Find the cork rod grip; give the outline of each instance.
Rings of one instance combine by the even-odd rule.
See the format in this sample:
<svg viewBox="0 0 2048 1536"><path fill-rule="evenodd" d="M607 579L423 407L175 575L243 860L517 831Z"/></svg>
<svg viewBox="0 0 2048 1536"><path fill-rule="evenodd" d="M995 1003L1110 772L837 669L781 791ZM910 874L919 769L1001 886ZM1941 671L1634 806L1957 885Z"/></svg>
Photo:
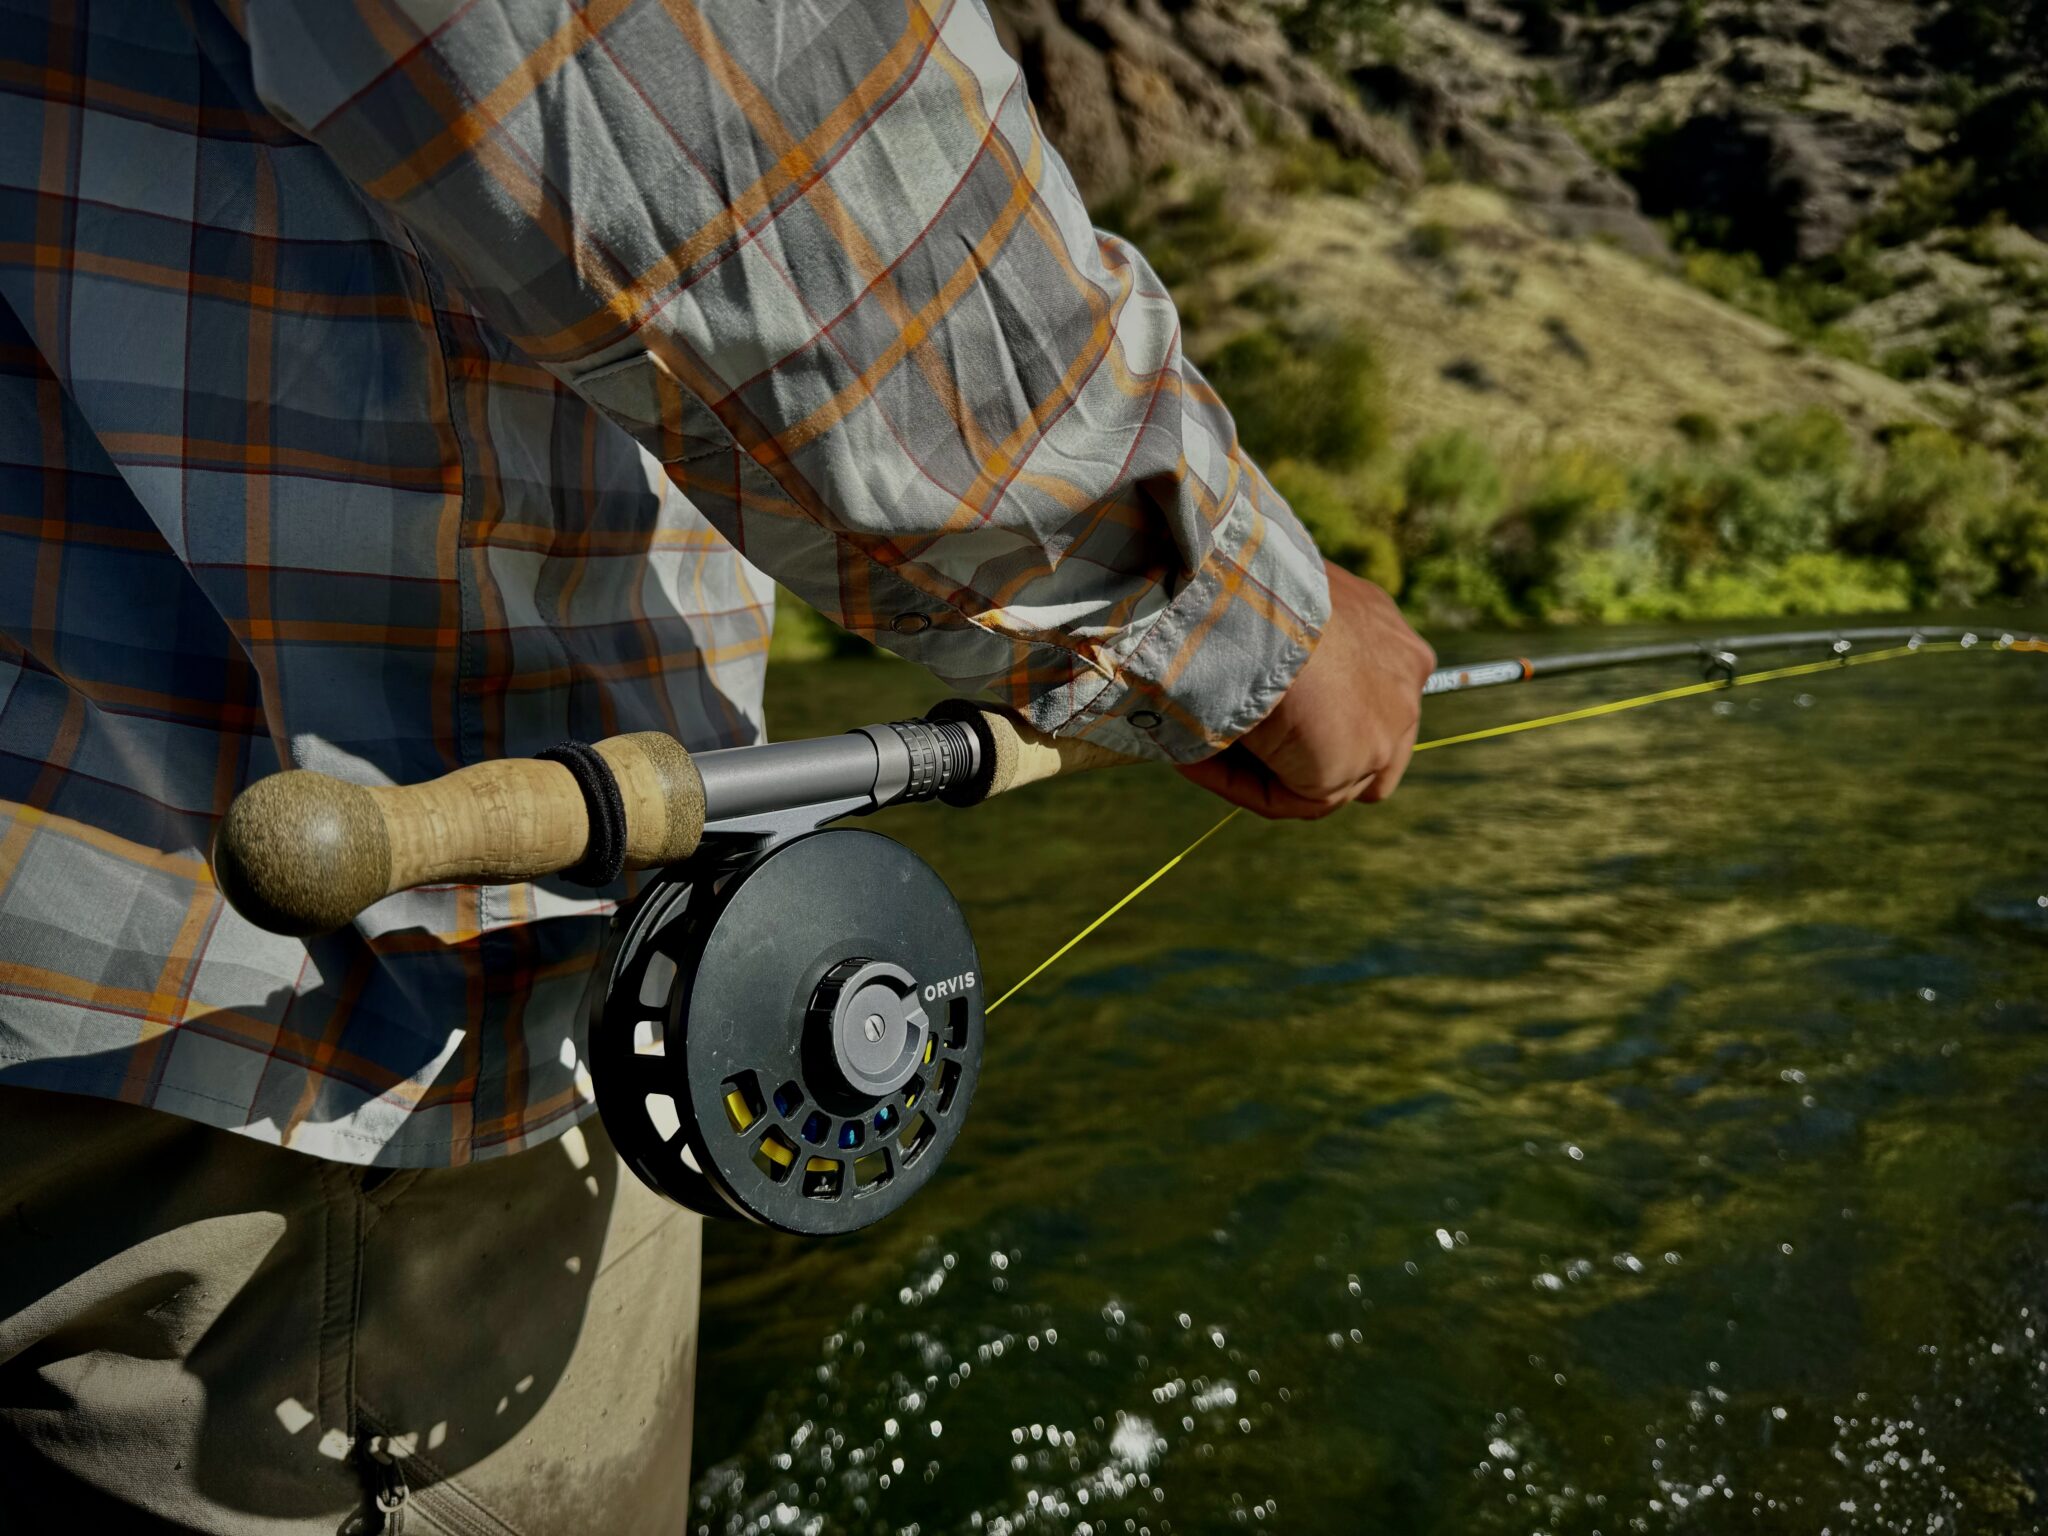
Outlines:
<svg viewBox="0 0 2048 1536"><path fill-rule="evenodd" d="M1052 737L1041 733L1005 709L971 700L951 699L932 711L931 718L961 720L973 727L980 736L984 761L978 795L959 797L955 803L978 803L1001 793L1066 774L1131 763L1136 760L1086 740Z"/></svg>
<svg viewBox="0 0 2048 1536"><path fill-rule="evenodd" d="M342 926L376 900L419 885L509 883L561 872L582 859L591 833L582 793L569 770L554 762L515 758L466 767L424 784L395 787L361 786L302 769L280 773L253 783L232 802L215 839L212 862L217 884L230 905L251 923L273 932L303 937ZM686 858L697 847L706 814L702 781L686 750L665 734L642 731L595 744L617 779L625 811L627 868L642 868Z"/></svg>

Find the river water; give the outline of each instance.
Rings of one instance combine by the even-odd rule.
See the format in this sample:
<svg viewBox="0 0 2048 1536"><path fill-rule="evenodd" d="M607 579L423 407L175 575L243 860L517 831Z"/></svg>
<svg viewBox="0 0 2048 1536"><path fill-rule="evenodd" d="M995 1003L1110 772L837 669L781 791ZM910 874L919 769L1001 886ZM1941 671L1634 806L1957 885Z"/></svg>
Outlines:
<svg viewBox="0 0 2048 1536"><path fill-rule="evenodd" d="M724 1222L708 1228L693 1529L711 1533L1209 1533L2031 1532L2048 1520L2048 657L1931 656L1742 690L1420 757L1396 800L1307 827L1240 820L994 1017L970 1123L935 1183L890 1222L853 1237L810 1243ZM1085 776L967 813L919 806L875 820L928 858L962 898L992 984L1007 985L1216 818L1217 804L1161 768ZM770 685L777 734L815 734L919 710L934 694L922 673L873 660L781 668ZM1685 670L1654 666L1429 702L1425 737L1688 682ZM1579 640L1447 641L1447 660Z"/></svg>

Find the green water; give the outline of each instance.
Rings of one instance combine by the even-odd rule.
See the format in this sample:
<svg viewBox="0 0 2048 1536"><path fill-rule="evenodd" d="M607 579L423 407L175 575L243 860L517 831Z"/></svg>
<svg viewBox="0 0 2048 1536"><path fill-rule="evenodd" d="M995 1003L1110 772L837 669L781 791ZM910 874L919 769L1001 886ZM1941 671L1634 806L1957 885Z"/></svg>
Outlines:
<svg viewBox="0 0 2048 1536"><path fill-rule="evenodd" d="M1238 822L990 1022L987 1062L967 1130L934 1186L890 1222L857 1237L809 1243L724 1223L708 1229L694 1530L839 1533L1564 1532L2004 1532L2048 1529L2048 658L1936 656L1771 685L1422 757L1395 802L1308 827ZM969 813L918 807L877 820L929 858L963 899L993 982L1013 980L1215 818L1216 804L1162 769L1084 777ZM918 709L931 689L908 667L837 661L785 669L771 685L777 732L811 734ZM1688 681L1685 671L1653 667L1430 702L1426 737ZM1447 658L1519 648L1464 638Z"/></svg>

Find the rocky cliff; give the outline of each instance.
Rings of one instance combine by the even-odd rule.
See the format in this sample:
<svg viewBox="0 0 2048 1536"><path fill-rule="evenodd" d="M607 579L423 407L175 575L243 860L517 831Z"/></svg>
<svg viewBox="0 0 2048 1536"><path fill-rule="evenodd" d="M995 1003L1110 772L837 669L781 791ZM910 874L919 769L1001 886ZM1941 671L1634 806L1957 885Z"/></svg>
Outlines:
<svg viewBox="0 0 2048 1536"><path fill-rule="evenodd" d="M1441 0L995 0L998 21L1029 75L1043 121L1093 201L1122 208L1138 189L1175 173L1284 146L1315 146L1400 192L1454 180L1498 190L1536 232L1605 242L1690 275L1714 292L1833 352L1883 367L1953 409L1961 394L2036 415L2048 408L2048 275L2048 131L2048 0L1577 0Z"/></svg>

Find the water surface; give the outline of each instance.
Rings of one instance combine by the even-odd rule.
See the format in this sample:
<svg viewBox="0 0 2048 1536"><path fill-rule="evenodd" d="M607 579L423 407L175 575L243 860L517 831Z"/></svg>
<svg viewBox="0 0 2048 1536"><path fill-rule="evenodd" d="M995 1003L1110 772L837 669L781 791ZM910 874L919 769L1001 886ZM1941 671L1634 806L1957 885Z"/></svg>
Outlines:
<svg viewBox="0 0 2048 1536"><path fill-rule="evenodd" d="M812 1243L721 1222L708 1230L693 1529L714 1533L1576 1532L2024 1532L2048 1522L2048 659L1985 655L1929 657L1760 687L1421 757L1397 800L1308 827L1239 821L994 1018L973 1116L945 1169L915 1204L864 1235ZM1217 804L1162 769L1083 777L968 813L920 806L876 819L944 874L974 922L986 977L1005 986L1215 819ZM933 688L910 667L833 661L780 670L770 688L778 734L814 734L921 709ZM1688 681L1657 666L1430 702L1428 736ZM1445 645L1449 659L1585 638Z"/></svg>

